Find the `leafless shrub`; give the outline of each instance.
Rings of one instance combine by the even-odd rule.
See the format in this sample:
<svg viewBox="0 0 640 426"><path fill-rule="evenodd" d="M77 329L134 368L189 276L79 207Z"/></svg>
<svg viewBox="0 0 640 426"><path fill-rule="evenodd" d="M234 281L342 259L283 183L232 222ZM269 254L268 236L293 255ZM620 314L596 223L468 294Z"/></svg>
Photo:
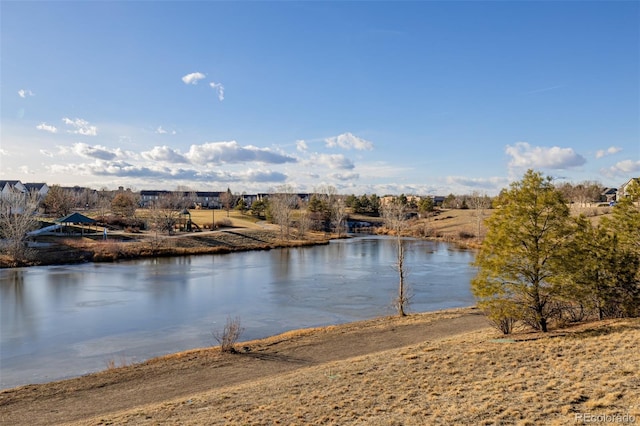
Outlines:
<svg viewBox="0 0 640 426"><path fill-rule="evenodd" d="M574 323L584 321L588 316L589 312L582 303L564 303L562 310L562 319L569 323Z"/></svg>
<svg viewBox="0 0 640 426"><path fill-rule="evenodd" d="M473 233L465 231L459 231L459 238L464 239L470 239L475 238L475 235Z"/></svg>
<svg viewBox="0 0 640 426"><path fill-rule="evenodd" d="M116 362L115 358L111 358L106 361L106 366L107 370L113 370L119 368L125 367L129 365L125 356L121 354L120 359L120 363Z"/></svg>
<svg viewBox="0 0 640 426"><path fill-rule="evenodd" d="M241 322L239 317L232 318L228 316L225 325L222 331L218 330L213 330L212 333L214 339L220 346L222 353L237 353L235 346L241 335L244 330L241 326Z"/></svg>
<svg viewBox="0 0 640 426"><path fill-rule="evenodd" d="M232 223L231 219L227 218L223 218L223 219L216 221L215 226L216 228L227 227L232 227Z"/></svg>
<svg viewBox="0 0 640 426"><path fill-rule="evenodd" d="M500 331L505 335L511 334L518 320L519 314L519 308L517 304L511 301L507 300L496 299L496 300L485 301L479 304L492 326Z"/></svg>

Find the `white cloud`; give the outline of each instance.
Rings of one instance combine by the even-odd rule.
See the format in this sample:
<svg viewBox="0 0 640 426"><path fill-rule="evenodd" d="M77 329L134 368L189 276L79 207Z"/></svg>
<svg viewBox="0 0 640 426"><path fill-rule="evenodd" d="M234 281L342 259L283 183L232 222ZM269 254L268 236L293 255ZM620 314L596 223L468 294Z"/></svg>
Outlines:
<svg viewBox="0 0 640 426"><path fill-rule="evenodd" d="M329 147L334 147L338 146L344 149L369 150L373 150L373 145L371 141L367 141L352 134L348 132L333 137L325 138L326 146Z"/></svg>
<svg viewBox="0 0 640 426"><path fill-rule="evenodd" d="M209 171L203 172L198 170L186 168L173 168L164 166L152 165L148 166L132 164L125 161L107 161L98 159L94 162L76 165L62 165L58 164L48 167L51 173L103 176L161 180L184 180L211 183L212 181L219 182L284 182L288 177L280 172L260 170L249 170L241 172L215 171Z"/></svg>
<svg viewBox="0 0 640 426"><path fill-rule="evenodd" d="M204 74L199 72L195 72L186 75L182 77L182 81L186 84L194 84L194 85L198 83L198 81L203 79L207 76Z"/></svg>
<svg viewBox="0 0 640 426"><path fill-rule="evenodd" d="M71 151L80 156L87 158L91 158L103 160L113 160L119 157L125 157L127 156L122 150L118 149L112 150L106 147L98 145L92 146L88 145L84 143L77 143L73 145Z"/></svg>
<svg viewBox="0 0 640 426"><path fill-rule="evenodd" d="M189 151L185 155L193 164L226 163L258 162L276 164L290 163L298 162L294 157L284 154L278 153L266 148L260 148L253 146L241 146L235 141L229 141L227 142L219 142L207 143L200 145L192 145Z"/></svg>
<svg viewBox="0 0 640 426"><path fill-rule="evenodd" d="M640 172L640 160L624 160L617 163L613 166L607 169L603 169L601 172L607 176L623 176L632 174L636 174Z"/></svg>
<svg viewBox="0 0 640 426"><path fill-rule="evenodd" d="M26 98L28 96L35 96L35 92L34 94L31 90L25 89L21 89L18 91L18 95L22 98Z"/></svg>
<svg viewBox="0 0 640 426"><path fill-rule="evenodd" d="M211 82L210 84L209 82L210 87L214 89L217 93L219 101L223 101L224 99L224 94L225 90L224 86L220 83Z"/></svg>
<svg viewBox="0 0 640 426"><path fill-rule="evenodd" d="M97 126L91 126L88 121L83 119L77 118L73 120L66 117L61 120L73 129L66 132L74 134L79 134L85 136L97 136Z"/></svg>
<svg viewBox="0 0 640 426"><path fill-rule="evenodd" d="M288 176L282 173L273 171L255 170L248 170L248 171L237 174L238 179L247 182L285 182Z"/></svg>
<svg viewBox="0 0 640 426"><path fill-rule="evenodd" d="M303 140L297 140L296 143L296 149L301 152L304 152L308 150L308 146L306 142Z"/></svg>
<svg viewBox="0 0 640 426"><path fill-rule="evenodd" d="M9 152L7 150L0 148L0 155L5 156L9 156Z"/></svg>
<svg viewBox="0 0 640 426"><path fill-rule="evenodd" d="M580 166L586 163L586 159L575 152L572 148L550 147L532 147L528 142L517 142L515 146L507 145L505 151L511 158L508 167L525 168L563 169Z"/></svg>
<svg viewBox="0 0 640 426"><path fill-rule="evenodd" d="M598 150L596 153L596 158L598 159L604 157L608 155L612 155L622 151L622 148L613 146L612 146L605 150Z"/></svg>
<svg viewBox="0 0 640 426"><path fill-rule="evenodd" d="M236 141L226 142L207 143L200 145L192 145L186 154L167 146L156 146L149 150L138 153L127 151L121 149L83 143L76 143L72 145L58 147L58 155L67 156L65 165L59 164L50 167L51 173L93 176L109 176L121 178L133 178L143 180L189 181L206 182L239 182L244 183L283 182L289 179L287 175L279 171L247 168L243 163L281 164L298 162L296 158L273 150L251 146L240 146ZM77 164L67 160L70 154L94 161ZM222 170L220 164L239 164ZM41 150L42 155L48 155L47 151Z"/></svg>
<svg viewBox="0 0 640 426"><path fill-rule="evenodd" d="M445 178L448 185L458 185L471 188L500 189L507 186L509 182L508 178L501 177L479 178L472 178L460 176L449 176Z"/></svg>
<svg viewBox="0 0 640 426"><path fill-rule="evenodd" d="M155 146L151 151L141 152L142 157L148 160L153 161L161 161L173 163L189 163L189 160L186 159L184 155L173 149L166 146Z"/></svg>
<svg viewBox="0 0 640 426"><path fill-rule="evenodd" d="M345 157L344 155L340 154L328 155L330 154L315 154L311 156L311 160L312 164L316 164L325 166L331 169L337 169L350 170L355 167L352 161Z"/></svg>
<svg viewBox="0 0 640 426"><path fill-rule="evenodd" d="M178 133L174 130L172 130L170 131L165 129L161 126L158 126L155 131L156 134L168 134L175 135Z"/></svg>
<svg viewBox="0 0 640 426"><path fill-rule="evenodd" d="M349 172L351 173L339 173L331 174L330 177L337 180L344 181L355 180L359 179L359 174L354 172Z"/></svg>
<svg viewBox="0 0 640 426"><path fill-rule="evenodd" d="M42 122L42 123L36 126L36 129L49 132L54 134L58 132L58 130L55 126L46 124L47 123Z"/></svg>

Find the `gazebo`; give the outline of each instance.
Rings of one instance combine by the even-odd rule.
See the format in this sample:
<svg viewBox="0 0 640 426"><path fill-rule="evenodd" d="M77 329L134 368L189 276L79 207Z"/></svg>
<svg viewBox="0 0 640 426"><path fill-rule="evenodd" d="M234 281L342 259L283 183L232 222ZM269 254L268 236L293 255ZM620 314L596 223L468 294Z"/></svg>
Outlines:
<svg viewBox="0 0 640 426"><path fill-rule="evenodd" d="M96 222L95 220L76 212L62 218L56 220L55 222L60 223L65 227L71 224L79 224L84 225L89 224L93 224ZM81 228L81 235L83 235L83 228Z"/></svg>

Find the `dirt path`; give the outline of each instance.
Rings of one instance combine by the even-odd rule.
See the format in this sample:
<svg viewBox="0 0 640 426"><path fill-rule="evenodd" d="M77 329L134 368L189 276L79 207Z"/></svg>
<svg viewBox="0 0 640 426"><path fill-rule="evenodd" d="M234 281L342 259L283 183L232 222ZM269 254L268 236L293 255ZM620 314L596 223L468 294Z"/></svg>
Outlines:
<svg viewBox="0 0 640 426"><path fill-rule="evenodd" d="M405 318L383 318L318 329L297 331L239 345L241 353L232 355L219 353L218 349L201 349L154 359L142 364L119 368L75 379L46 384L25 386L0 392L0 423L39 425L70 422L102 415L253 380L327 362L346 359L371 353L405 346L489 327L486 321L475 308L412 315Z"/></svg>

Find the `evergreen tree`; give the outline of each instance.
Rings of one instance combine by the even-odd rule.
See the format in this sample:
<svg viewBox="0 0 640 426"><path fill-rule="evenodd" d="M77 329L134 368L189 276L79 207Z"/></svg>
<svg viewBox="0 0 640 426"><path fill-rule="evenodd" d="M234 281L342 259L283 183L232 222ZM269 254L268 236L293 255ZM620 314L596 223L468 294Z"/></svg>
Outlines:
<svg viewBox="0 0 640 426"><path fill-rule="evenodd" d="M475 262L479 270L472 282L472 290L480 306L494 315L497 310L508 307L509 315L518 315L520 319L537 329L547 332L549 320L554 316L554 302L558 292L557 285L568 273L563 255L564 244L571 233L571 223L569 210L560 192L555 189L549 177L543 177L540 173L528 170L521 181L512 183L509 190L503 193L501 199L502 206L487 220L487 235Z"/></svg>
<svg viewBox="0 0 640 426"><path fill-rule="evenodd" d="M607 317L634 316L640 303L640 289L636 277L640 268L640 258L633 253L629 248L619 243L618 237L603 226L595 226L583 216L577 219L577 229L568 258L572 260L566 264L572 270L567 282L563 285L562 292L566 299L571 304L595 313L600 320Z"/></svg>
<svg viewBox="0 0 640 426"><path fill-rule="evenodd" d="M421 198L418 204L418 208L420 215L424 215L430 212L433 212L435 207L434 202L432 197L424 197L422 198Z"/></svg>
<svg viewBox="0 0 640 426"><path fill-rule="evenodd" d="M640 256L640 211L632 200L632 197L626 197L617 202L612 211L611 217L604 217L602 223L608 230L618 236L621 244Z"/></svg>

